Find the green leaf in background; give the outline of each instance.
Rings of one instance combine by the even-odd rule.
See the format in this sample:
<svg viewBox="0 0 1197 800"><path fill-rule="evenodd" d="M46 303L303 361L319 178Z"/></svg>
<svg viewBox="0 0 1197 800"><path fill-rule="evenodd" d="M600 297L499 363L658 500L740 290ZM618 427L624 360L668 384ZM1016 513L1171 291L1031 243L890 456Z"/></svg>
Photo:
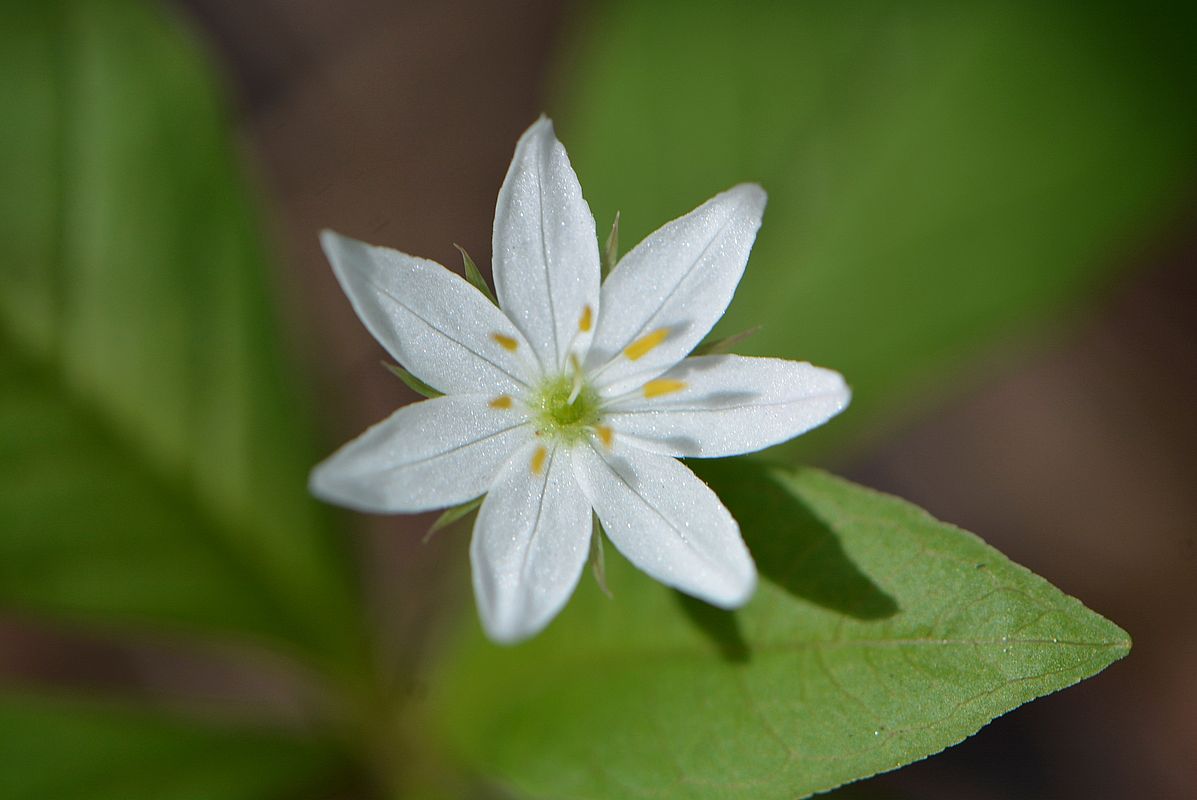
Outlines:
<svg viewBox="0 0 1197 800"><path fill-rule="evenodd" d="M315 744L278 733L225 728L215 724L186 725L154 713L60 699L0 696L0 748L5 766L0 772L0 795L7 800L128 800L133 797L160 800L260 800L264 798L325 798L330 781L337 778L337 764Z"/></svg>
<svg viewBox="0 0 1197 800"><path fill-rule="evenodd" d="M932 518L910 504L811 469L789 473L738 460L701 464L701 471L738 519L764 579L755 597L740 613L723 612L665 589L613 557L607 566L613 601L585 583L561 617L540 637L518 648L498 648L474 636L448 660L431 709L466 762L533 796L595 800L653 797L764 800L800 797L906 764L961 741L1002 712L1090 676L1129 652L1128 634L969 534Z"/></svg>
<svg viewBox="0 0 1197 800"><path fill-rule="evenodd" d="M726 333L764 324L745 352L810 360L842 371L855 389L851 413L794 444L809 453L881 419L923 384L974 357L979 345L1072 302L1177 208L1179 191L1191 185L1197 153L1197 63L1190 53L1197 6L1173 2L738 3L625 0L592 8L564 50L560 128L597 219L610 219L618 207L627 244L728 186L747 180L760 181L771 195L764 223L740 290L719 330Z"/></svg>
<svg viewBox="0 0 1197 800"><path fill-rule="evenodd" d="M0 28L0 99L6 115L0 134L0 390L0 607L114 625L165 626L263 637L324 662L358 659L361 636L343 551L328 534L304 486L313 457L301 386L280 350L268 301L263 254L217 92L194 45L153 6L129 0L101 3L63 0L14 5Z"/></svg>

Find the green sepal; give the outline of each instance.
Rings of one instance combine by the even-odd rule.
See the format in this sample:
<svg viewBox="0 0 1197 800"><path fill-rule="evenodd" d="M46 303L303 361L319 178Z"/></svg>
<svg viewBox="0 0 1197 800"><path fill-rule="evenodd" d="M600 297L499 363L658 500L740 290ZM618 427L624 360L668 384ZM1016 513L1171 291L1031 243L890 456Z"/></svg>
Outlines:
<svg viewBox="0 0 1197 800"><path fill-rule="evenodd" d="M461 253L467 280L495 305L499 305L497 299L473 260L465 249L454 242L454 247Z"/></svg>
<svg viewBox="0 0 1197 800"><path fill-rule="evenodd" d="M401 366L384 361L381 361L382 365L390 372L397 377L409 388L413 391L429 399L444 396L444 393L439 391L420 380Z"/></svg>
<svg viewBox="0 0 1197 800"><path fill-rule="evenodd" d="M705 339L691 352L691 356L711 355L727 353L738 344L754 335L761 330L762 325L757 325L733 335L717 339L709 337Z"/></svg>
<svg viewBox="0 0 1197 800"><path fill-rule="evenodd" d="M612 598L613 594L607 584L604 546L603 539L604 533L600 522L594 516L591 541L590 564L596 582L599 588L608 598Z"/></svg>
<svg viewBox="0 0 1197 800"><path fill-rule="evenodd" d="M605 278L614 268L618 260L619 252L619 235L620 213L617 210L611 230L606 240L604 247L604 256L602 264L602 277Z"/></svg>
<svg viewBox="0 0 1197 800"><path fill-rule="evenodd" d="M484 495L445 510L429 529L424 538L426 542L436 533L448 527L477 509L483 501Z"/></svg>

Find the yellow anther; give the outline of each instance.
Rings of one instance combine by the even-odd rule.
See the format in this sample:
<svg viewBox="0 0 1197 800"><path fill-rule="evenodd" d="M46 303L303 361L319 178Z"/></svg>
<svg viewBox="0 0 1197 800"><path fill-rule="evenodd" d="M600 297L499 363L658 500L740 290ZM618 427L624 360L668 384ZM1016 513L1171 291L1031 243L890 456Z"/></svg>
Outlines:
<svg viewBox="0 0 1197 800"><path fill-rule="evenodd" d="M593 321L593 312L590 305L585 305L582 312L578 325L580 332L589 332L591 329Z"/></svg>
<svg viewBox="0 0 1197 800"><path fill-rule="evenodd" d="M659 328L634 342L624 349L624 355L629 359L635 361L647 354L663 342L667 337L669 333L669 328Z"/></svg>
<svg viewBox="0 0 1197 800"><path fill-rule="evenodd" d="M598 426L595 431L603 445L609 450L613 448L613 430L608 426Z"/></svg>
<svg viewBox="0 0 1197 800"><path fill-rule="evenodd" d="M494 409L510 409L513 405L513 399L508 395L500 395L489 402L489 406Z"/></svg>
<svg viewBox="0 0 1197 800"><path fill-rule="evenodd" d="M495 332L491 334L491 338L502 347L507 350L513 352L518 348L518 344L517 340L507 335Z"/></svg>
<svg viewBox="0 0 1197 800"><path fill-rule="evenodd" d="M534 452L531 462L531 470L534 475L540 475L543 471L545 462L547 455L546 447L540 446Z"/></svg>
<svg viewBox="0 0 1197 800"><path fill-rule="evenodd" d="M654 398L678 392L686 388L687 386L686 382L674 379L663 378L650 381L643 386L643 393L646 398Z"/></svg>

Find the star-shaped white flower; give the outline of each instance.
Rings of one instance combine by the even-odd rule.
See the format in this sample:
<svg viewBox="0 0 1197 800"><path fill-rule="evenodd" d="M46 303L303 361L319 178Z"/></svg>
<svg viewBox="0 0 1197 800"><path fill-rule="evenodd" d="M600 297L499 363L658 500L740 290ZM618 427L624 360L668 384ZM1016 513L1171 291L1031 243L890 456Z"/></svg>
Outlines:
<svg viewBox="0 0 1197 800"><path fill-rule="evenodd" d="M743 273L767 199L759 185L740 184L657 230L623 257L600 287L600 259L594 220L551 122L542 116L521 138L498 198L493 235L493 273L499 308L465 280L437 263L325 232L321 244L355 310L375 338L406 370L445 395L403 407L319 464L311 476L312 492L329 501L370 513L411 513L451 507L485 495L473 531L471 558L477 605L485 632L497 642L513 643L538 633L561 610L579 580L590 551L593 509L611 542L635 565L659 581L720 607L737 608L752 596L757 574L734 519L712 491L676 458L724 457L752 452L790 439L824 422L847 406L850 394L840 374L805 363L730 355L687 357L722 316Z"/></svg>

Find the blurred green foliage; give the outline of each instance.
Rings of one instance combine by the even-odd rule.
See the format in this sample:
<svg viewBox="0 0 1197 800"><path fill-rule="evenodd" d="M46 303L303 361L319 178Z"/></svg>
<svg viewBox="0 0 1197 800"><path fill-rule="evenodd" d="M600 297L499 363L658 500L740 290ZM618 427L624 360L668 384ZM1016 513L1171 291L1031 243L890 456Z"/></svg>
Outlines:
<svg viewBox="0 0 1197 800"><path fill-rule="evenodd" d="M257 222L232 156L227 120L201 57L183 36L140 2L63 2L31 4L0 30L0 93L7 120L2 133L0 236L6 251L0 270L0 371L5 389L0 398L0 600L9 607L64 616L209 629L268 638L320 658L349 658L360 645L344 621L356 616L342 540L332 536L304 486L313 455L302 387L280 350L273 325Z"/></svg>
<svg viewBox="0 0 1197 800"><path fill-rule="evenodd" d="M1077 301L1168 217L1193 179L1197 148L1197 64L1190 52L1197 16L1192 3L930 2L799 3L629 2L601 3L582 17L565 51L569 80L560 84L560 129L601 229L620 211L625 246L735 182L758 180L771 195L763 226L739 291L718 331L728 333L764 325L739 351L814 361L843 372L855 390L853 406L843 418L790 444L787 455L821 453L894 415L894 409L977 355L979 345Z"/></svg>
<svg viewBox="0 0 1197 800"><path fill-rule="evenodd" d="M39 800L82 798L89 800L128 800L136 797L157 800L255 800L267 798L319 796L327 790L329 777L341 768L335 760L336 751L320 740L305 741L273 732L249 729L231 730L224 726L180 720L112 705L9 696L0 698L0 747L5 767L0 776L0 788L5 798Z"/></svg>
<svg viewBox="0 0 1197 800"><path fill-rule="evenodd" d="M302 386L278 347L257 224L233 155L227 118L200 52L157 9L129 0L100 3L63 0L9 5L0 29L0 186L0 388L0 605L25 615L42 615L106 631L189 631L269 644L343 683L362 671L364 635L342 537L335 537L304 488L313 457ZM312 744L213 728L207 732L130 713L111 714L9 697L0 700L1 796L12 798L128 796L146 791L161 797L267 797L325 769L330 757L311 758Z"/></svg>
<svg viewBox="0 0 1197 800"><path fill-rule="evenodd" d="M378 674L343 537L306 495L305 472L314 461L306 387L278 342L258 225L230 144L229 123L203 57L161 8L133 0L10 3L0 28L0 425L0 609L120 636L168 630L267 646L314 669L329 690L330 724L377 726L351 734L357 765L382 762L383 783L407 766L386 747L404 725L374 691L393 676ZM822 448L880 418L914 388L960 363L986 341L1075 297L1171 208L1193 164L1196 81L1180 13L1110 4L683 4L673 2L600 5L576 29L562 91L570 110L560 125L602 227L622 207L625 244L736 181L759 179L772 194L764 229L724 332L766 324L745 349L814 360L845 371L858 392L853 412L827 429ZM1094 672L1126 650L1124 634L973 539L901 504L815 472L788 474L716 465L706 471L742 520L765 579L760 599L738 617L671 595L614 560L615 605L588 588L542 640L509 652L469 640L436 675L441 725L472 765L490 765L521 785L599 797L668 784L663 758L679 754L706 780L769 773L786 748L851 752L814 773L782 768L752 796L792 795L887 768L962 738L993 715ZM0 796L16 798L129 796L262 798L325 795L324 778L345 768L345 751L311 732L262 731L123 708L46 699L0 687ZM803 642L849 636L886 641L939 634L969 644L939 648L804 648ZM873 693L871 664L883 662L915 707ZM984 669L959 671L961 652L981 653ZM675 717L688 722L674 740L657 735ZM992 640L1023 630L1007 654ZM819 727L788 729L810 712ZM682 654L657 659L645 644ZM1088 644L1049 647L1050 636ZM778 514L792 535L776 536Z"/></svg>

